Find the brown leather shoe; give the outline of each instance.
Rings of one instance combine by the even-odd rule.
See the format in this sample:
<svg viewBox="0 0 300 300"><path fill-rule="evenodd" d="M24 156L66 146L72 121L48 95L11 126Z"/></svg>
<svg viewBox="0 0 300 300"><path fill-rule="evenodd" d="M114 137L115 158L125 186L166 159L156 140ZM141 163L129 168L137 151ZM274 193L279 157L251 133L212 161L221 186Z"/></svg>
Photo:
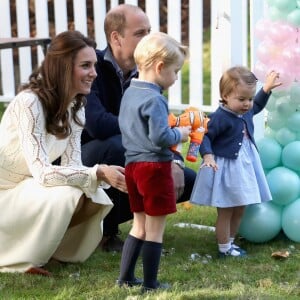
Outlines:
<svg viewBox="0 0 300 300"><path fill-rule="evenodd" d="M121 252L123 247L124 243L117 235L112 235L110 236L104 236L99 244L99 246L102 251L109 252L113 252L113 251L117 252Z"/></svg>
<svg viewBox="0 0 300 300"><path fill-rule="evenodd" d="M33 267L29 269L25 272L27 274L38 275L50 277L53 275L50 272L43 268L39 267Z"/></svg>

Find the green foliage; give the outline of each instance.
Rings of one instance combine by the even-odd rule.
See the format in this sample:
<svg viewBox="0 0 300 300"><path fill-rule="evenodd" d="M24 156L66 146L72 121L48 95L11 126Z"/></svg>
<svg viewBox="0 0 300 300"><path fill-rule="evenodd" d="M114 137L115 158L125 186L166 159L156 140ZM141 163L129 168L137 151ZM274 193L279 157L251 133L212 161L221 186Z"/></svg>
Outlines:
<svg viewBox="0 0 300 300"><path fill-rule="evenodd" d="M0 102L0 121L5 110L6 105L4 104L6 103Z"/></svg>

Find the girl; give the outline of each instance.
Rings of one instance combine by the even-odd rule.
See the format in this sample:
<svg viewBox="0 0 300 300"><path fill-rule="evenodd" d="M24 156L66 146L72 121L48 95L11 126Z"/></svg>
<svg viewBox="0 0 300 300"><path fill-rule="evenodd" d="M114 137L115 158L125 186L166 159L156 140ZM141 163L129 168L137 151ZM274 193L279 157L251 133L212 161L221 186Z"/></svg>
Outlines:
<svg viewBox="0 0 300 300"><path fill-rule="evenodd" d="M217 110L211 114L207 133L200 148L200 153L204 161L198 173L191 197L192 203L217 207L216 235L220 257L231 256L237 257L246 255L246 251L234 244L234 239L239 227L245 206L247 205L271 200L271 196L257 150L254 139L254 129L253 116L261 111L266 105L272 89L282 84L277 81L279 74L273 71L267 75L265 84L261 90L255 95L257 78L247 68L240 66L229 68L221 77L219 85L221 100L221 104Z"/></svg>

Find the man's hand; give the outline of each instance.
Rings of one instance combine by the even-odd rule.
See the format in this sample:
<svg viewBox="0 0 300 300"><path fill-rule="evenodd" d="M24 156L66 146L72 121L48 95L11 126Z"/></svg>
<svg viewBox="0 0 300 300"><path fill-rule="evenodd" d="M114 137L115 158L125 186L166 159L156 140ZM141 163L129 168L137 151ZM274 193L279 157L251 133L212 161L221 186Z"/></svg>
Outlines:
<svg viewBox="0 0 300 300"><path fill-rule="evenodd" d="M183 193L184 189L184 174L183 170L179 165L174 162L172 162L172 173L174 184L175 193L176 197L176 200L177 202Z"/></svg>

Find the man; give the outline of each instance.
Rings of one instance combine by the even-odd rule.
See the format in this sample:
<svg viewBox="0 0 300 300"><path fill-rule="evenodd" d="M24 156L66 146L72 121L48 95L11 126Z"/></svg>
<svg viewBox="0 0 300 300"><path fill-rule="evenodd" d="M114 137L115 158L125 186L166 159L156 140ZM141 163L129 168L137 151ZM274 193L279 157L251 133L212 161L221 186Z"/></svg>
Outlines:
<svg viewBox="0 0 300 300"><path fill-rule="evenodd" d="M98 164L118 165L124 166L125 160L118 120L119 109L122 96L124 92L129 85L132 78L137 77L137 71L135 62L133 57L133 53L140 39L149 33L151 29L150 23L148 18L141 8L128 4L121 4L111 9L107 14L104 23L104 29L106 36L108 47L102 51L96 49L97 59L96 71L98 75L92 86L91 93L87 96L86 115L86 126L82 136L82 160L84 165L91 166ZM123 242L118 236L119 232L118 225L133 218L129 206L128 195L113 188L111 188L106 191L114 203L114 207L104 220L104 235L100 245L101 249L105 251L122 251ZM179 202L185 201L189 200L196 174L193 170L184 167L183 160L181 157L174 157L174 162L172 166L174 181Z"/></svg>

